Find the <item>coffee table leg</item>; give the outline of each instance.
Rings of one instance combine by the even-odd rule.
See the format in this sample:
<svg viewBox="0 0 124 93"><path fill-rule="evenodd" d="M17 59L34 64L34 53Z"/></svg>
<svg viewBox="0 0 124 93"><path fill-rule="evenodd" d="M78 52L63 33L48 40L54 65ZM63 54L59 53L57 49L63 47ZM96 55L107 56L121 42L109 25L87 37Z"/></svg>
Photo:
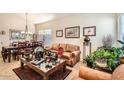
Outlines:
<svg viewBox="0 0 124 93"><path fill-rule="evenodd" d="M48 80L48 76L43 76L43 80Z"/></svg>
<svg viewBox="0 0 124 93"><path fill-rule="evenodd" d="M24 66L24 63L22 61L21 63L21 68L25 67Z"/></svg>
<svg viewBox="0 0 124 93"><path fill-rule="evenodd" d="M63 65L63 72L67 71L66 70L66 65Z"/></svg>
<svg viewBox="0 0 124 93"><path fill-rule="evenodd" d="M8 50L8 61L10 64L11 58L11 50Z"/></svg>

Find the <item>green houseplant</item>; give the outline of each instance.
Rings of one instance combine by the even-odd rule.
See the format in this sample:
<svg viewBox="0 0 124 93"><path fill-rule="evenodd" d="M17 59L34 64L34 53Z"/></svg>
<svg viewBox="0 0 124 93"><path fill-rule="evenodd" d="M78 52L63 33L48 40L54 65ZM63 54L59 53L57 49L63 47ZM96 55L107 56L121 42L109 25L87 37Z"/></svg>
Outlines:
<svg viewBox="0 0 124 93"><path fill-rule="evenodd" d="M95 68L96 66L95 60L93 56L91 55L89 56L87 56L84 60L84 61L87 65L87 66L91 68Z"/></svg>
<svg viewBox="0 0 124 93"><path fill-rule="evenodd" d="M121 58L119 57L124 57L124 48L122 47L117 48L113 47L112 50L112 51L116 56L116 60L119 60Z"/></svg>
<svg viewBox="0 0 124 93"><path fill-rule="evenodd" d="M105 36L102 38L103 47L105 48L109 48L107 49L111 48L114 42L113 37L109 34Z"/></svg>
<svg viewBox="0 0 124 93"><path fill-rule="evenodd" d="M113 59L108 59L107 61L107 65L109 69L113 72L116 67L117 67L117 63L114 62Z"/></svg>
<svg viewBox="0 0 124 93"><path fill-rule="evenodd" d="M118 50L118 48L115 48L115 47L112 48L111 49L101 49L97 51L94 53L95 54L96 59L100 59L101 60L101 59L106 62L107 66L109 68L110 71L113 71L116 68L118 63L116 61L117 60L120 54L120 52L119 52L120 50ZM104 59L104 60L103 59Z"/></svg>
<svg viewBox="0 0 124 93"><path fill-rule="evenodd" d="M101 62L105 63L110 71L113 72L114 69L120 64L119 61L121 55L124 55L124 49L122 48L117 48L113 47L108 49L105 48L99 49L95 51L90 55L85 58L84 60L88 67L95 68L97 66L97 62Z"/></svg>

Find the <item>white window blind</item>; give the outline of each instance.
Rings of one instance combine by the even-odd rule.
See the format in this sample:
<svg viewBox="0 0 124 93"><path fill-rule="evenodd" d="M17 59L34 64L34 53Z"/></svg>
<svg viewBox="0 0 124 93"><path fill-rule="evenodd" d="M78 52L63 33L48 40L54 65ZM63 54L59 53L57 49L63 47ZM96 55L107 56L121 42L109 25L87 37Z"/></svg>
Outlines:
<svg viewBox="0 0 124 93"><path fill-rule="evenodd" d="M124 14L121 14L119 17L119 40L122 40L124 43Z"/></svg>
<svg viewBox="0 0 124 93"><path fill-rule="evenodd" d="M44 46L45 44L46 46L51 44L52 40L52 30L50 29L42 29L44 30L40 30L38 31L37 40L39 41L43 41L44 42Z"/></svg>
<svg viewBox="0 0 124 93"><path fill-rule="evenodd" d="M39 30L38 33L40 35L51 35L51 29L47 29L43 30Z"/></svg>

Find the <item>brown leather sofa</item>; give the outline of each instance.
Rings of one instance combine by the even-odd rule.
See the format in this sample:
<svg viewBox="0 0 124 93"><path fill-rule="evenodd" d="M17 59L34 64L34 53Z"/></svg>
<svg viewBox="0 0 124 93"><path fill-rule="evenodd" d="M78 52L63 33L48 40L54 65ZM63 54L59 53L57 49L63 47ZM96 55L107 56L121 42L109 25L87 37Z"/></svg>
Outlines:
<svg viewBox="0 0 124 93"><path fill-rule="evenodd" d="M119 66L114 70L115 71L111 74L97 70L93 69L83 66L81 66L79 71L79 75L72 78L72 80L85 80L83 79L88 80L124 80L124 64L123 64Z"/></svg>
<svg viewBox="0 0 124 93"><path fill-rule="evenodd" d="M80 52L80 47L76 45L68 44L63 44L59 43L61 44L52 44L51 46L47 47L47 49L53 51L53 52L57 52L58 48L61 47L63 48L64 52L62 57L65 59L66 59L66 64L70 66L74 66L78 61L79 63L80 58L81 50Z"/></svg>

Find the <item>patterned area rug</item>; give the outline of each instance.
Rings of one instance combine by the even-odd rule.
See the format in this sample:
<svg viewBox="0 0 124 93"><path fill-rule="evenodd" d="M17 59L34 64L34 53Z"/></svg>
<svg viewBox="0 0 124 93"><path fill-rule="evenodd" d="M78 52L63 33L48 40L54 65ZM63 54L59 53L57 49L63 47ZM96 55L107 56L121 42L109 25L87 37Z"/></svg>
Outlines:
<svg viewBox="0 0 124 93"><path fill-rule="evenodd" d="M26 66L24 66L23 70L21 67L13 69L13 70L16 74L21 80L43 80L43 77L33 70ZM49 80L63 80L69 75L72 70L68 69L66 69L66 70L63 74L63 72L61 69L55 72L49 76Z"/></svg>

